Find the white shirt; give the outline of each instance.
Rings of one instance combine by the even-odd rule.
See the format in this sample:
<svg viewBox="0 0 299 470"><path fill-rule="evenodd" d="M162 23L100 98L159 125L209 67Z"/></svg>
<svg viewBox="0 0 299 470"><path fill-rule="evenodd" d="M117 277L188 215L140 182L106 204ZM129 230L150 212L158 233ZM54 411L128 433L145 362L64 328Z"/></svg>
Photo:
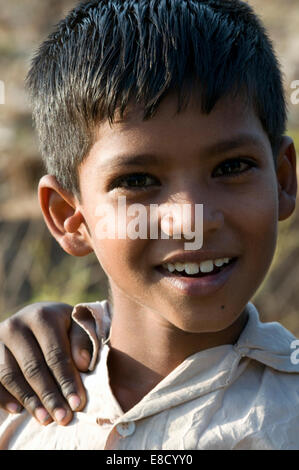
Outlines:
<svg viewBox="0 0 299 470"><path fill-rule="evenodd" d="M252 303L247 303L249 319L236 345L223 345L199 352L189 357L175 369L130 410L124 413L111 391L107 366L109 347L107 343L103 345L99 361L91 373L82 375L88 394L88 403L84 411L75 413L73 421L67 426L59 426L54 422L44 428L24 410L19 416L0 411L0 449L111 449L116 450L163 449L167 450L220 449L299 449L299 370L294 349L294 336L278 323L261 323L256 309ZM88 330L88 325L84 322L88 316L86 306L92 313L102 336L109 330L109 305L106 301L93 304L84 304L74 309L73 315L82 326ZM96 352L100 346L96 335L89 332ZM104 314L104 323L99 322Z"/></svg>

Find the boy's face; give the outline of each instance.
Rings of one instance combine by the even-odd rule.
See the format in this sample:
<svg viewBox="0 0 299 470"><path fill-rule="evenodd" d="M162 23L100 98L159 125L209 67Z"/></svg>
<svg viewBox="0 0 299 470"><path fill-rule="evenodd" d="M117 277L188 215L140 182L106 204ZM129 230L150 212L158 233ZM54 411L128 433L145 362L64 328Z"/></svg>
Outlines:
<svg viewBox="0 0 299 470"><path fill-rule="evenodd" d="M96 141L88 156L79 169L81 200L79 206L90 232L85 234L109 278L115 306L150 319L155 319L168 328L177 328L190 332L214 332L226 329L235 322L267 273L275 250L279 215L279 190L270 142L252 109L245 109L241 99L222 99L209 115L203 115L196 106L190 105L182 112L175 115L176 98L170 95L160 106L156 115L148 121L142 121L142 112L133 106L123 122L117 122L111 126L106 122L100 125ZM189 262L227 258L236 260L231 264L222 266L219 273L212 276L191 279L179 272L170 273L161 266L174 255L178 255L173 261L185 261L184 239L129 239L98 239L97 234L97 208L105 202L116 208L119 196L126 196L127 206L137 202L149 208L149 204L203 204L203 245L200 250L190 251ZM128 156L153 155L139 163L130 161Z"/></svg>

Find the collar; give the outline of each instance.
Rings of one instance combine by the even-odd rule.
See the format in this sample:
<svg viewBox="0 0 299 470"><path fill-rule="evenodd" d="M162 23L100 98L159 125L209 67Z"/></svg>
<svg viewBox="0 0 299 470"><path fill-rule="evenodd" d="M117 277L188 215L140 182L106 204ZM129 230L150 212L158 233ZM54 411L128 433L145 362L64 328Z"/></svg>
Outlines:
<svg viewBox="0 0 299 470"><path fill-rule="evenodd" d="M125 414L128 421L138 419L155 414L169 408L174 407L208 393L227 386L234 381L238 373L238 368L242 358L252 359L276 370L287 373L299 373L299 364L295 364L291 359L293 350L292 345L296 339L287 329L277 322L261 323L257 309L250 301L246 306L248 313L248 320L238 340L234 345L228 344L215 347L195 353L187 358L158 384L136 405ZM101 358L96 371L96 376L101 375L98 389L105 388L111 400L112 393L109 386L109 375L107 367L107 360L109 352L109 327L111 320L111 308L107 300L90 304L82 304L76 307L73 315L78 323L88 332L88 317L87 312L91 313L97 326L97 331L104 340L102 345ZM113 407L117 414L122 413L116 401L112 396ZM97 338L89 330L89 335L96 344ZM296 345L299 349L299 340ZM99 343L96 350L99 351Z"/></svg>
<svg viewBox="0 0 299 470"><path fill-rule="evenodd" d="M299 373L299 364L294 363L299 361L294 360L294 349L299 347L299 341L285 328L279 322L268 322L264 323L260 321L258 312L255 306L250 301L246 306L248 313L248 321L234 348L239 352L241 356L245 356L262 363L274 369L282 372Z"/></svg>

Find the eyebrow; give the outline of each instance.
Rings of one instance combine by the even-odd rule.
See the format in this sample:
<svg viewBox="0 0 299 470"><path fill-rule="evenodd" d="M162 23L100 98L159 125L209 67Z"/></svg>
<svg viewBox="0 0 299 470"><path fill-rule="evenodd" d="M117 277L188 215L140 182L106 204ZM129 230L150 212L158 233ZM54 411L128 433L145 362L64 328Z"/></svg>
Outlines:
<svg viewBox="0 0 299 470"><path fill-rule="evenodd" d="M266 152L266 148L261 138L258 137L251 134L241 134L233 138L214 143L201 150L201 157L205 159L213 156L220 155L233 150L246 146L252 146L261 152ZM148 153L142 153L140 154L122 154L116 155L106 160L100 165L103 169L109 166L109 169L112 169L125 166L140 166L151 165L156 166L161 163L161 159L157 155Z"/></svg>
<svg viewBox="0 0 299 470"><path fill-rule="evenodd" d="M241 134L233 138L218 142L209 146L204 150L204 154L208 156L212 154L219 154L246 146L252 146L265 153L266 148L261 138L257 136L250 134Z"/></svg>
<svg viewBox="0 0 299 470"><path fill-rule="evenodd" d="M100 169L104 169L108 167L113 170L124 166L128 167L130 166L134 167L138 166L142 167L149 164L157 166L162 161L157 155L148 153L143 153L141 154L120 154L107 159L103 161L100 165Z"/></svg>

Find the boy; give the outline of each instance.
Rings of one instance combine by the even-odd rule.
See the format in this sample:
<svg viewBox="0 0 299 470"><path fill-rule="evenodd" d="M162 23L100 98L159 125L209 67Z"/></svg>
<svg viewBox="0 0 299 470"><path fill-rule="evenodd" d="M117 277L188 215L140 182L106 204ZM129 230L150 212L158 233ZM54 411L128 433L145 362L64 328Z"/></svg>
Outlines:
<svg viewBox="0 0 299 470"><path fill-rule="evenodd" d="M278 221L288 218L294 212L297 187L295 150L291 139L284 136L286 111L279 68L266 33L248 5L237 0L205 0L133 1L106 0L80 4L57 28L35 57L28 79L36 125L49 174L40 179L39 200L48 228L66 252L77 257L94 251L109 279L111 299L89 306L98 329L98 337L105 338L96 370L83 380L89 395L86 411L77 413L70 426L58 426L61 410L56 410L53 423L42 428L28 413L9 417L4 413L0 430L0 446L11 449L290 449L299 448L298 427L298 366L290 361L293 336L278 324L261 324L255 308L249 301L266 275L275 251ZM103 236L103 227L99 222L102 207L110 207L105 219L110 228L120 220L117 205L122 196L130 208L145 207L148 225L150 207L192 207L189 230L172 215L167 226L158 212L159 237L135 237L128 221L126 236ZM197 233L196 204L203 204L203 247L185 250L185 242ZM78 307L74 314L80 324L92 335L86 310ZM97 337L93 335L94 348L98 348Z"/></svg>

